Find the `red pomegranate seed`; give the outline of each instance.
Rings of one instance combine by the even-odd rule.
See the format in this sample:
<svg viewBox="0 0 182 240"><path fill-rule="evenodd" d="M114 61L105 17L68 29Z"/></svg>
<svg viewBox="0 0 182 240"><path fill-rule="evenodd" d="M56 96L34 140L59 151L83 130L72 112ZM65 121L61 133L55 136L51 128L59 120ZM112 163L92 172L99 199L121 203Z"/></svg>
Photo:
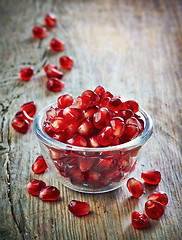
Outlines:
<svg viewBox="0 0 182 240"><path fill-rule="evenodd" d="M44 122L43 128L46 133L50 136L52 137L55 133L52 131L50 124L50 122L46 121L48 122Z"/></svg>
<svg viewBox="0 0 182 240"><path fill-rule="evenodd" d="M135 198L139 198L143 193L143 186L141 182L134 178L130 178L127 182L127 187L130 192Z"/></svg>
<svg viewBox="0 0 182 240"><path fill-rule="evenodd" d="M28 121L30 125L33 121L33 118L28 115L26 111L20 111L16 113L15 118L18 118L23 119Z"/></svg>
<svg viewBox="0 0 182 240"><path fill-rule="evenodd" d="M78 128L78 132L80 135L84 135L87 136L91 134L93 130L94 127L92 123L88 117L87 119L86 119L82 122Z"/></svg>
<svg viewBox="0 0 182 240"><path fill-rule="evenodd" d="M102 101L100 102L99 107L102 108L103 107L108 108L109 107L109 103L111 100L111 98L109 97L104 97Z"/></svg>
<svg viewBox="0 0 182 240"><path fill-rule="evenodd" d="M96 106L92 107L90 107L86 108L84 114L85 118L92 118L95 112L96 113L97 112L99 108Z"/></svg>
<svg viewBox="0 0 182 240"><path fill-rule="evenodd" d="M57 21L56 17L53 13L49 13L45 15L44 21L46 26L51 27L55 27L57 25Z"/></svg>
<svg viewBox="0 0 182 240"><path fill-rule="evenodd" d="M40 180L33 179L29 181L26 187L27 188L27 192L31 195L36 196L38 196L40 192L40 190L46 186L46 183Z"/></svg>
<svg viewBox="0 0 182 240"><path fill-rule="evenodd" d="M67 165L66 169L65 167L65 172L69 177L72 184L77 185L82 185L84 182L84 173L81 172L78 166L74 165Z"/></svg>
<svg viewBox="0 0 182 240"><path fill-rule="evenodd" d="M66 56L62 56L62 58L61 56L59 60L60 66L64 69L71 69L73 67L74 63L73 59L70 57Z"/></svg>
<svg viewBox="0 0 182 240"><path fill-rule="evenodd" d="M37 158L33 164L32 165L32 171L36 174L42 173L47 169L47 165L45 161L43 156L42 155L38 157Z"/></svg>
<svg viewBox="0 0 182 240"><path fill-rule="evenodd" d="M45 27L39 26L35 26L34 28L33 26L32 33L35 38L41 38L39 39L44 38L45 38L47 34L47 29Z"/></svg>
<svg viewBox="0 0 182 240"><path fill-rule="evenodd" d="M52 107L50 109L46 111L46 117L47 115L46 121L50 121L51 120L57 116L56 110Z"/></svg>
<svg viewBox="0 0 182 240"><path fill-rule="evenodd" d="M88 141L88 146L90 147L97 148L95 147L100 147L100 145L97 140L97 136L93 136L89 138Z"/></svg>
<svg viewBox="0 0 182 240"><path fill-rule="evenodd" d="M73 137L68 140L67 139L67 143L73 145L82 147L86 147L87 146L87 142L85 138L79 135L75 134Z"/></svg>
<svg viewBox="0 0 182 240"><path fill-rule="evenodd" d="M118 137L120 138L124 132L125 130L125 125L123 119L119 117L114 117L110 122L111 126L113 130L113 134Z"/></svg>
<svg viewBox="0 0 182 240"><path fill-rule="evenodd" d="M137 125L133 124L126 124L125 127L124 134L123 132L122 139L125 141L123 142L127 142L133 139L138 135L139 131L139 129Z"/></svg>
<svg viewBox="0 0 182 240"><path fill-rule="evenodd" d="M53 68L54 69L58 70L58 67L55 65L51 64L47 64L44 68L44 70L47 74L47 71Z"/></svg>
<svg viewBox="0 0 182 240"><path fill-rule="evenodd" d="M95 187L93 188L97 187L97 183L100 181L101 177L100 173L95 169L91 169L86 173L85 174L85 180L87 184L91 187Z"/></svg>
<svg viewBox="0 0 182 240"><path fill-rule="evenodd" d="M71 138L77 133L79 125L79 123L71 123L73 124L69 124L66 129L65 132L65 133L67 137L67 139Z"/></svg>
<svg viewBox="0 0 182 240"><path fill-rule="evenodd" d="M19 73L20 77L21 80L26 81L30 80L34 73L33 68L29 67L25 67L27 68L22 68Z"/></svg>
<svg viewBox="0 0 182 240"><path fill-rule="evenodd" d="M58 108L65 109L67 107L71 106L73 102L73 98L72 95L68 94L67 94L60 96L57 100L57 104Z"/></svg>
<svg viewBox="0 0 182 240"><path fill-rule="evenodd" d="M151 200L159 202L164 206L166 206L168 202L168 197L166 193L157 191L155 192L154 192L148 196L148 200Z"/></svg>
<svg viewBox="0 0 182 240"><path fill-rule="evenodd" d="M105 146L109 146L112 142L114 137L112 128L110 127L106 127L104 128L103 128L97 137L97 140L100 145Z"/></svg>
<svg viewBox="0 0 182 240"><path fill-rule="evenodd" d="M139 111L139 107L138 103L134 100L130 100L126 101L127 105L127 109L133 110L131 111L134 113L135 113Z"/></svg>
<svg viewBox="0 0 182 240"><path fill-rule="evenodd" d="M140 123L135 117L130 117L132 118L128 118L125 122L125 124L133 124L137 125L140 131L142 130L142 127Z"/></svg>
<svg viewBox="0 0 182 240"><path fill-rule="evenodd" d="M91 158L81 158L81 156L78 160L78 165L81 171L81 172L85 172L89 170L93 165L95 161L95 159Z"/></svg>
<svg viewBox="0 0 182 240"><path fill-rule="evenodd" d="M88 90L84 91L81 95L82 103L85 103L87 107L92 107L98 104L100 100L99 96L97 94L90 90Z"/></svg>
<svg viewBox="0 0 182 240"><path fill-rule="evenodd" d="M114 137L113 142L112 140L111 146L119 145L120 143L120 138L116 137Z"/></svg>
<svg viewBox="0 0 182 240"><path fill-rule="evenodd" d="M113 94L112 94L108 91L106 91L104 97L108 97L112 99L114 97Z"/></svg>
<svg viewBox="0 0 182 240"><path fill-rule="evenodd" d="M125 110L123 110L119 111L117 115L125 120L132 117L134 115L133 112L129 109Z"/></svg>
<svg viewBox="0 0 182 240"><path fill-rule="evenodd" d="M120 99L121 98L117 98L116 97L112 98L109 102L108 109L111 111L120 111L122 107L122 103Z"/></svg>
<svg viewBox="0 0 182 240"><path fill-rule="evenodd" d="M164 213L164 206L159 202L151 200L148 200L145 204L145 209L146 213L148 216L149 217L155 219L157 219L161 217Z"/></svg>
<svg viewBox="0 0 182 240"><path fill-rule="evenodd" d="M136 212L133 212L131 217L132 225L134 228L141 229L146 228L146 227L148 223L148 218L145 214L138 212L134 211Z"/></svg>
<svg viewBox="0 0 182 240"><path fill-rule="evenodd" d="M46 73L48 78L52 78L53 77L57 78L61 80L63 77L63 73L57 69L49 67Z"/></svg>
<svg viewBox="0 0 182 240"><path fill-rule="evenodd" d="M159 171L155 170L149 170L151 171L143 172L141 175L141 177L144 181L145 182L152 185L157 185L161 180L161 173Z"/></svg>
<svg viewBox="0 0 182 240"><path fill-rule="evenodd" d="M60 192L56 187L52 186L47 186L43 188L42 188L39 194L39 198L43 201L54 201L58 200L60 193Z"/></svg>
<svg viewBox="0 0 182 240"><path fill-rule="evenodd" d="M53 77L53 78L48 79L47 84L47 88L49 91L58 92L56 91L61 91L64 87L65 85L63 81L57 78Z"/></svg>
<svg viewBox="0 0 182 240"><path fill-rule="evenodd" d="M73 215L78 216L82 216L87 215L90 211L90 207L88 203L74 200L73 200L69 203L68 208L69 210Z"/></svg>
<svg viewBox="0 0 182 240"><path fill-rule="evenodd" d="M106 158L104 159L100 159L97 165L99 168L111 167L111 166L113 163L113 159L111 158Z"/></svg>
<svg viewBox="0 0 182 240"><path fill-rule="evenodd" d="M52 138L60 142L64 142L64 144L67 140L67 137L64 132L59 132L61 133L57 133L53 135L52 134Z"/></svg>
<svg viewBox="0 0 182 240"><path fill-rule="evenodd" d="M50 45L50 49L54 51L63 51L65 47L65 43L64 42L59 40L55 38L53 38L52 40L51 38Z"/></svg>
<svg viewBox="0 0 182 240"><path fill-rule="evenodd" d="M105 127L110 123L111 117L111 116L107 108L100 108L93 116L93 123L95 127L99 129L103 129Z"/></svg>
<svg viewBox="0 0 182 240"><path fill-rule="evenodd" d="M26 133L28 131L29 127L30 126L28 121L24 119L18 118L15 117L12 121L11 123L13 128L17 131L21 133Z"/></svg>
<svg viewBox="0 0 182 240"><path fill-rule="evenodd" d="M33 117L35 115L37 108L35 102L31 101L32 102L28 102L26 103L21 106L19 111L24 111L31 117Z"/></svg>
<svg viewBox="0 0 182 240"><path fill-rule="evenodd" d="M65 130L68 125L67 121L63 118L59 117L57 117L52 120L51 121L50 125L53 132L58 133Z"/></svg>
<svg viewBox="0 0 182 240"><path fill-rule="evenodd" d="M94 91L100 98L101 99L103 99L103 95L104 96L106 91L105 91L104 87L103 87L99 85L99 87L98 85Z"/></svg>
<svg viewBox="0 0 182 240"><path fill-rule="evenodd" d="M72 123L78 120L83 114L81 110L76 108L68 107L64 109L63 114L64 118L69 122L71 123L72 121Z"/></svg>

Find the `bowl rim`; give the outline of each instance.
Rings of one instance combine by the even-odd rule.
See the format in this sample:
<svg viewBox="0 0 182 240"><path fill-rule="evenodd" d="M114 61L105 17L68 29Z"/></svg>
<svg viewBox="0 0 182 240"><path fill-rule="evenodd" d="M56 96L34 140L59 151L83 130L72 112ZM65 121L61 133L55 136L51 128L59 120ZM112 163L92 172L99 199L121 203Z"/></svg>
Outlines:
<svg viewBox="0 0 182 240"><path fill-rule="evenodd" d="M37 114L35 120L34 118L33 128L34 132L40 141L49 146L58 149L62 149L75 151L96 152L103 152L121 150L130 150L141 146L149 139L152 134L153 130L153 123L152 119L148 113L140 107L138 112L142 115L145 121L145 127L143 131L139 136L128 142L121 144L113 146L103 147L98 148L82 147L72 145L65 143L60 142L52 138L45 132L44 131L42 126L43 122L43 118L45 117L46 109L47 111L50 107L54 107L56 106L56 102L54 102L45 107Z"/></svg>

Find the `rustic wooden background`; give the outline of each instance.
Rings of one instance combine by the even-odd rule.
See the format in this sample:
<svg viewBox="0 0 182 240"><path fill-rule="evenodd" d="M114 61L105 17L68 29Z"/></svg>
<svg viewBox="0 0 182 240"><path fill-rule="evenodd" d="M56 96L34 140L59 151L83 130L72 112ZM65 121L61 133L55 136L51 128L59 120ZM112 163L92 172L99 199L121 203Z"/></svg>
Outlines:
<svg viewBox="0 0 182 240"><path fill-rule="evenodd" d="M96 240L115 239L181 239L182 229L181 212L182 140L182 72L182 27L182 2L175 0L126 0L107 0L103 1L79 0L72 1L30 0L26 1L16 0L0 0L0 71L1 75L0 88L0 139L1 165L0 178L0 240L11 239L92 239ZM162 172L162 180L158 186L154 187L145 186L145 193L139 200L132 198L125 186L111 193L94 195L77 193L68 189L60 184L56 179L50 179L45 175L35 176L31 170L31 165L39 154L38 142L31 128L27 134L23 135L14 131L11 126L11 121L14 115L22 104L28 101L35 100L39 110L55 100L61 94L48 92L45 86L46 80L42 67L47 61L58 65L58 58L65 53L74 58L75 66L64 78L66 85L62 93L71 93L76 96L86 89L94 89L99 83L115 94L122 94L128 98L134 98L138 100L141 106L150 113L154 121L155 128L153 136L144 147L135 177L140 178L140 171L156 168ZM132 227L130 218L133 210L144 211L144 204L149 194L155 190L165 191L169 198L169 203L162 218L158 220L150 220L148 228L144 230L137 230ZM33 178L44 179L47 184L53 184L61 190L61 200L55 203L45 203L34 197L29 196L26 191L26 183ZM48 32L48 36L43 40L35 40L31 34L32 27L37 24L42 24L44 15L50 11L56 14L58 19L58 26ZM88 201L91 206L91 213L87 216L79 218L72 215L68 210L67 205L73 199ZM51 37L57 37L65 41L66 49L63 53L55 54L47 50ZM19 70L26 65L32 65L37 73L30 82L22 82L18 77Z"/></svg>

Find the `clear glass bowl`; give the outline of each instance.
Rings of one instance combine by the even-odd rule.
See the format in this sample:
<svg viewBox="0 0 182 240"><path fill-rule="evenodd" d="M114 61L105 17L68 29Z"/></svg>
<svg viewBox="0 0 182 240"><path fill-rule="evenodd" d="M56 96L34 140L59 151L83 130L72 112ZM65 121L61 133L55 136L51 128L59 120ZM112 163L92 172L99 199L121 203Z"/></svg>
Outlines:
<svg viewBox="0 0 182 240"><path fill-rule="evenodd" d="M98 148L79 147L59 142L46 134L43 129L43 124L46 117L46 112L51 106L55 106L56 102L41 110L34 120L34 131L38 137L41 150L48 166L48 171L51 177L58 179L65 186L73 190L86 193L101 193L111 191L120 187L126 181L130 174L137 166L137 162L141 147L142 147L151 136L153 128L153 123L151 118L147 112L140 108L139 113L144 121L145 127L142 133L136 138L126 143L115 146Z"/></svg>

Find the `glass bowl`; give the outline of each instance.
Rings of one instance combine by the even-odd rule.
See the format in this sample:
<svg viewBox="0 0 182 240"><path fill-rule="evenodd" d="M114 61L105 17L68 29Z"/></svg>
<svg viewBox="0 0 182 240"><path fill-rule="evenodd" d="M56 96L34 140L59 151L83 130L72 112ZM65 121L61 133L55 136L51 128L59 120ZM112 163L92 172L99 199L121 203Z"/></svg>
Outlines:
<svg viewBox="0 0 182 240"><path fill-rule="evenodd" d="M105 147L99 148L79 147L60 142L52 138L43 131L43 124L46 117L46 111L52 106L56 106L56 103L53 103L41 110L34 120L34 131L38 138L42 154L44 157L48 166L48 172L50 176L55 178L67 187L73 190L86 193L104 193L119 188L124 183L125 183L130 174L137 166L137 162L141 147L142 147L151 136L153 128L153 123L151 118L147 112L140 108L138 113L142 118L144 122L144 130L138 137L126 143L114 146Z"/></svg>

